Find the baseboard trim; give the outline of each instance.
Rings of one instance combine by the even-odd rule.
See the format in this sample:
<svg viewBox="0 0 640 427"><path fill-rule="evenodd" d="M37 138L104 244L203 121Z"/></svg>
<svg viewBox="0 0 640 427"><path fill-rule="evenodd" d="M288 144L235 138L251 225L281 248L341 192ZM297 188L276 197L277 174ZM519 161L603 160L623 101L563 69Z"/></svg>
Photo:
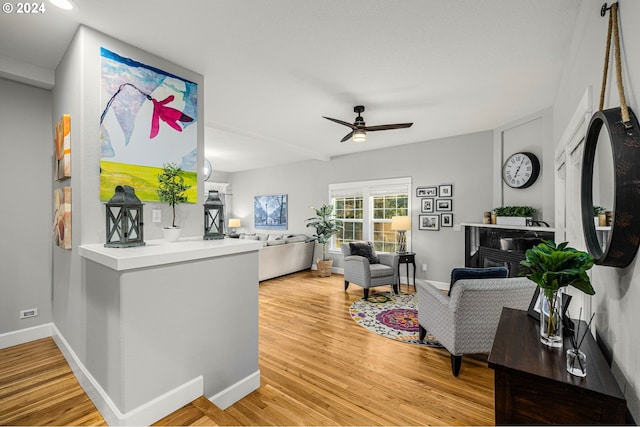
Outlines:
<svg viewBox="0 0 640 427"><path fill-rule="evenodd" d="M260 371L259 369L243 379L221 391L213 396L208 399L221 409L224 410L260 387Z"/></svg>
<svg viewBox="0 0 640 427"><path fill-rule="evenodd" d="M55 325L52 325L53 333L53 338L60 349L81 386L85 391L109 426L149 425L180 408L190 402L203 395L204 385L202 376L197 377L126 413L122 413L101 386L97 380L93 377L80 360Z"/></svg>
<svg viewBox="0 0 640 427"><path fill-rule="evenodd" d="M0 349L6 348L22 344L44 338L52 337L52 331L53 323L47 323L45 324L1 334L0 335Z"/></svg>

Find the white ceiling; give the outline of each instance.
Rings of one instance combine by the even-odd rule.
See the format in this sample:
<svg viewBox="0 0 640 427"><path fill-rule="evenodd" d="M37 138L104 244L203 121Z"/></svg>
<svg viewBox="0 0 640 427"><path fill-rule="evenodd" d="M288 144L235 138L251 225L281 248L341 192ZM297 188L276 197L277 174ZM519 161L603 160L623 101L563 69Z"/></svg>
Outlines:
<svg viewBox="0 0 640 427"><path fill-rule="evenodd" d="M552 105L578 12L579 0L182 0L74 0L78 8L66 13L47 2L44 15L0 14L0 76L29 75L45 87L80 22L205 76L205 156L211 160L214 170L230 172L310 159L326 160L339 155L495 128ZM338 142L350 129L322 118L326 115L352 123L355 117L352 106L362 104L367 108L363 115L368 125L413 122L413 128L370 133L366 143Z"/></svg>

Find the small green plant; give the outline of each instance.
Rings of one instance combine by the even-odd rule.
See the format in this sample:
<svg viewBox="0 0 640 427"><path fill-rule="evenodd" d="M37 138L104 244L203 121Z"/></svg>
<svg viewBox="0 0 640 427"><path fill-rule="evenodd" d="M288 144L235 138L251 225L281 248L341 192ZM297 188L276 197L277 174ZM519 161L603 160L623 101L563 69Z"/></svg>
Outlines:
<svg viewBox="0 0 640 427"><path fill-rule="evenodd" d="M172 223L172 227L176 228L175 221L175 206L180 203L183 203L187 201L187 196L183 193L192 186L184 184L184 179L182 175L182 169L174 163L164 163L162 172L157 175L159 182L157 193L160 201L167 203L172 207L173 218Z"/></svg>
<svg viewBox="0 0 640 427"><path fill-rule="evenodd" d="M536 210L535 208L528 206L506 206L494 208L494 212L496 216L519 217L532 217Z"/></svg>
<svg viewBox="0 0 640 427"><path fill-rule="evenodd" d="M315 210L316 216L306 220L307 222L306 226L315 228L317 233L312 236L323 246L323 261L327 261L329 259L327 255L327 244L332 236L340 232L343 228L342 222L333 216L333 205L324 204L318 209L311 207Z"/></svg>
<svg viewBox="0 0 640 427"><path fill-rule="evenodd" d="M600 215L605 213L605 208L600 206L593 206L593 213L594 217L596 217Z"/></svg>

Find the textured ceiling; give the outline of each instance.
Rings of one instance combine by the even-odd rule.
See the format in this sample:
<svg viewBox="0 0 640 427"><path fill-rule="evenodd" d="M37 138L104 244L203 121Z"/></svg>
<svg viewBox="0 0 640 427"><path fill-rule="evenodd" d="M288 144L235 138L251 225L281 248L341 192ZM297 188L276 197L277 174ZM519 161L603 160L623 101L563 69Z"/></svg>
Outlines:
<svg viewBox="0 0 640 427"><path fill-rule="evenodd" d="M25 74L40 76L55 68L80 22L205 76L205 154L216 170L229 172L308 159L324 160L349 153L492 129L552 105L579 9L579 0L266 0L185 0L180 2L165 0L74 0L78 8L69 14L46 2L47 12L41 15L0 14L0 75ZM350 129L322 118L326 116L354 122L353 105L365 105L364 117L368 125L414 121L410 129L370 133L366 143L338 142Z"/></svg>

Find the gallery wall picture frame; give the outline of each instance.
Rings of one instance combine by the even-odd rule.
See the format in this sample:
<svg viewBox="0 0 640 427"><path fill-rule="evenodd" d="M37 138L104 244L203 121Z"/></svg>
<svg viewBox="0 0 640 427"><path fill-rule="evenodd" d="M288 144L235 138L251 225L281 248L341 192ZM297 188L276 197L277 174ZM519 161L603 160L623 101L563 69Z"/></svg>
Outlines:
<svg viewBox="0 0 640 427"><path fill-rule="evenodd" d="M442 228L443 227L453 227L453 214L451 213L442 213L441 216L440 220Z"/></svg>
<svg viewBox="0 0 640 427"><path fill-rule="evenodd" d="M419 215L419 229L422 230L438 231L440 222L440 215L434 214L436 215Z"/></svg>
<svg viewBox="0 0 640 427"><path fill-rule="evenodd" d="M432 198L422 198L421 201L421 212L424 213L430 213L434 212L434 199Z"/></svg>
<svg viewBox="0 0 640 427"><path fill-rule="evenodd" d="M435 204L436 211L444 211L449 212L447 211L452 211L452 199L436 199Z"/></svg>
<svg viewBox="0 0 640 427"><path fill-rule="evenodd" d="M452 193L453 188L452 184L445 184L443 185L439 185L439 197L452 197L453 195L453 191Z"/></svg>
<svg viewBox="0 0 640 427"><path fill-rule="evenodd" d="M427 187L417 187L416 190L416 197L436 197L438 194L438 188L434 186L431 186Z"/></svg>

